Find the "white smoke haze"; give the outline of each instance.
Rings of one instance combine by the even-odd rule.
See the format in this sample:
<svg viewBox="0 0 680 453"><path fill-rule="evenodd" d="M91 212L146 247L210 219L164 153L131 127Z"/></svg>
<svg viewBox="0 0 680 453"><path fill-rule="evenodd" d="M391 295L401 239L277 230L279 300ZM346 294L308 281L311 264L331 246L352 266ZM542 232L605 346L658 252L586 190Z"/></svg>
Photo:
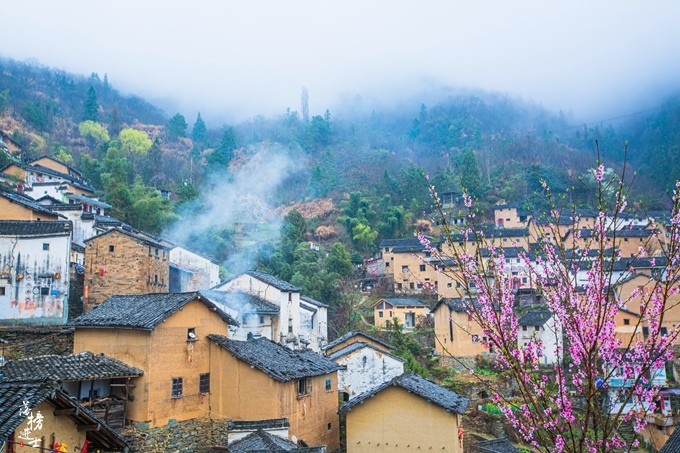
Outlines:
<svg viewBox="0 0 680 453"><path fill-rule="evenodd" d="M214 172L203 187L199 188L200 197L180 210L181 219L164 235L192 249L210 251L212 244L191 244L193 239L215 229L235 229L241 239L247 230L251 239L245 243L241 240L237 245L237 253L229 258L224 264L232 275L251 268L254 264L252 247L265 242L277 241L280 230L281 218L274 210L277 204L276 195L279 188L291 178L304 176L304 157L299 150L290 150L276 143L261 143L236 152L229 169Z"/></svg>

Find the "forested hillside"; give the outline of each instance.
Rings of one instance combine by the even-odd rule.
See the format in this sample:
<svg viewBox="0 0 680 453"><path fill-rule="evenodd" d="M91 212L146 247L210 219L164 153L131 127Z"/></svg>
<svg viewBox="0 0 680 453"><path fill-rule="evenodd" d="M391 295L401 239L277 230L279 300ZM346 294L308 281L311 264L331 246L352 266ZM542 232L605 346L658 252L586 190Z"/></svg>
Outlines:
<svg viewBox="0 0 680 453"><path fill-rule="evenodd" d="M289 208L274 213L274 207L308 202L297 206L305 215L304 232L295 236L300 240L315 240L327 248L339 241L358 259L373 255L380 239L410 235L431 204L423 176L428 173L438 190L461 190L461 184L486 207L501 201L535 204L542 179L547 179L555 192L570 189L569 201L578 207L588 207L588 169L595 166L597 139L605 165L618 171L623 163L624 142L628 140L628 162L637 172L634 198L643 200L647 209L665 207L674 179L680 176L680 103L677 97L650 111L615 126L573 124L564 116L502 95L482 92L452 94L427 103L416 100L400 103L401 107L366 109L343 108L337 116L330 110L318 115L309 114L306 95L299 109L293 106L276 117L257 117L245 122L208 128L200 114L188 119L180 112L164 112L138 97L120 94L106 75L79 76L33 64L0 59L0 129L21 145L23 161L46 153L80 169L113 208L111 214L151 233L178 232L178 226L195 226L194 232L182 227L183 237L225 263L243 245L261 245L268 235L248 241L238 239L251 223L276 223ZM286 278L292 278L296 270L281 263L280 257L266 262ZM221 216L243 201L241 218ZM281 250L291 266L296 247ZM171 199L161 197L159 190L172 192ZM3 164L11 158L3 154Z"/></svg>

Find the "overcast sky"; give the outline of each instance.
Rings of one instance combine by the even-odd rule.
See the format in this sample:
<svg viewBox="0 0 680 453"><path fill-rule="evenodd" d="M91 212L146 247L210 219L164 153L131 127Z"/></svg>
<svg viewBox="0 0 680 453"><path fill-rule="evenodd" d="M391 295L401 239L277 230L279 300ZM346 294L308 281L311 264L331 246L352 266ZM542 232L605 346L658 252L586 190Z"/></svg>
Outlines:
<svg viewBox="0 0 680 453"><path fill-rule="evenodd" d="M309 88L310 112L316 115L357 93L367 99L389 100L432 86L479 88L502 92L573 114L575 119L592 121L648 108L680 86L680 1L508 1L458 0L439 1L361 0L312 1L256 0L226 1L123 0L0 0L0 55L21 60L34 59L43 64L81 74L106 73L115 88L142 96L184 114L191 124L199 109L211 124L239 120L259 114L280 114L288 107L299 111L301 86Z"/></svg>

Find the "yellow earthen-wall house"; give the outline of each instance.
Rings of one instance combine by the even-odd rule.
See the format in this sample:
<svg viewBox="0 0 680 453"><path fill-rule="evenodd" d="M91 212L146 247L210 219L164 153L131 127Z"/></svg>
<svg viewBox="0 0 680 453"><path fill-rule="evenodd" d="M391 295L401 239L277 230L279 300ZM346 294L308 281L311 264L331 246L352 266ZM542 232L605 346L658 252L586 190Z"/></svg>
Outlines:
<svg viewBox="0 0 680 453"><path fill-rule="evenodd" d="M33 160L28 163L32 166L39 166L47 168L67 175L73 177L71 178L83 179L82 173L67 164L56 159L50 156L44 155Z"/></svg>
<svg viewBox="0 0 680 453"><path fill-rule="evenodd" d="M128 452L129 447L123 437L115 432L85 407L73 399L59 387L49 382L6 381L0 382L0 399L4 413L0 420L0 453L28 453L38 451L56 451L55 446L65 444L65 451L81 451L85 443L89 443L87 451Z"/></svg>
<svg viewBox="0 0 680 453"><path fill-rule="evenodd" d="M461 417L468 405L468 399L459 395L415 374L403 374L352 399L340 408L339 413L346 418L346 453L424 451L458 453L463 451L461 424Z"/></svg>
<svg viewBox="0 0 680 453"><path fill-rule="evenodd" d="M85 240L85 257L84 294L83 301L84 309L88 310L105 300L117 294L167 293L169 286L169 251L168 247L145 236L122 228L114 228Z"/></svg>
<svg viewBox="0 0 680 453"><path fill-rule="evenodd" d="M12 191L0 188L0 220L8 220L49 221L58 220L64 217L59 214L50 210L46 207L41 205L29 197Z"/></svg>
<svg viewBox="0 0 680 453"><path fill-rule="evenodd" d="M209 416L210 412L208 398L212 391L219 391L221 387L211 384L208 334L228 335L228 326L238 324L214 303L197 292L189 293L124 295L111 297L95 308L72 321L71 325L74 329L74 352L102 353L142 370L144 374L137 379L136 386L131 392L132 397L126 418L143 426L152 428L165 425L171 420L179 421Z"/></svg>
<svg viewBox="0 0 680 453"><path fill-rule="evenodd" d="M396 321L399 325L406 329L413 329L427 316L430 310L429 306L421 300L414 298L383 298L373 304L374 318L374 325L379 328L385 328L387 323L392 323Z"/></svg>
<svg viewBox="0 0 680 453"><path fill-rule="evenodd" d="M494 206L494 222L497 228L527 228L531 217L528 210L516 204L501 204Z"/></svg>
<svg viewBox="0 0 680 453"><path fill-rule="evenodd" d="M3 143L6 148L8 153L18 158L20 157L21 148L20 144L15 141L10 134L4 131L0 131L0 148Z"/></svg>
<svg viewBox="0 0 680 453"><path fill-rule="evenodd" d="M468 313L467 302L459 297L454 299L441 299L432 310L434 318L435 342L435 353L441 356L472 357L489 352L488 348L484 345L486 338L480 325Z"/></svg>
<svg viewBox="0 0 680 453"><path fill-rule="evenodd" d="M340 367L330 360L311 350L292 350L265 338L251 339L244 341L232 340L220 335L210 335L211 379L216 392L210 394L210 404L214 417L242 420L254 420L287 418L290 424L289 435L303 441L308 445L326 445L328 452L339 446L338 392L337 371Z"/></svg>
<svg viewBox="0 0 680 453"><path fill-rule="evenodd" d="M379 339L372 335L362 332L349 332L329 343L324 349L324 353L328 356L357 342L362 342L387 353L392 353L395 348L391 345Z"/></svg>

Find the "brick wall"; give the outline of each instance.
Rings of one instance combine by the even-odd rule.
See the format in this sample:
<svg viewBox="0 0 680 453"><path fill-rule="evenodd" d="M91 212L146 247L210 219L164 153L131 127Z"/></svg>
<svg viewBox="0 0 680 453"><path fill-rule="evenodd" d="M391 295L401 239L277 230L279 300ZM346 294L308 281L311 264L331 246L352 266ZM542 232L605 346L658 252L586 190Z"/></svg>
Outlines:
<svg viewBox="0 0 680 453"><path fill-rule="evenodd" d="M169 271L168 252L164 249L156 247L142 240L134 238L115 230L86 241L85 272L84 311L88 310L114 295L121 294L167 293L169 282Z"/></svg>

